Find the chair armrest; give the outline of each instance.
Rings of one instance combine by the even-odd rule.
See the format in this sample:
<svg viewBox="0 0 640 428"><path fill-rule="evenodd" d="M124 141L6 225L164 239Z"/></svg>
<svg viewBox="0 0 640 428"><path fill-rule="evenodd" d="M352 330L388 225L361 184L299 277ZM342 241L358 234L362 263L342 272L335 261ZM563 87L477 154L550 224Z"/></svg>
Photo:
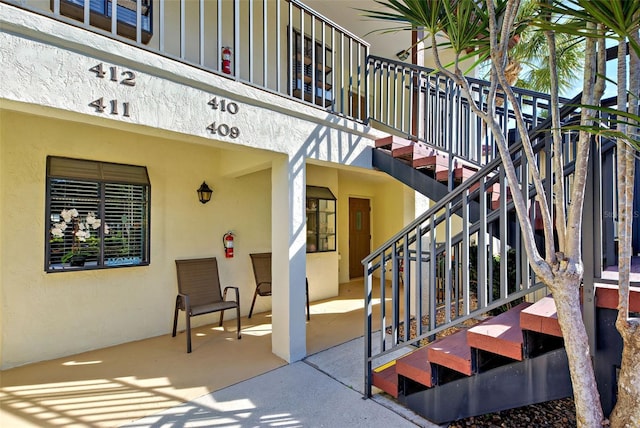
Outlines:
<svg viewBox="0 0 640 428"><path fill-rule="evenodd" d="M269 290L269 292L267 293L271 293L272 282L270 281L262 281L257 285L258 293L261 295L268 295L268 294L264 294L262 293L266 293L263 289L262 287L264 286L268 288Z"/></svg>
<svg viewBox="0 0 640 428"><path fill-rule="evenodd" d="M185 312L190 313L190 308L191 308L189 295L187 294L182 293L178 293L178 295L182 301L184 308Z"/></svg>
<svg viewBox="0 0 640 428"><path fill-rule="evenodd" d="M223 300L226 300L226 296L228 289L234 289L235 291L236 297L235 302L238 303L239 303L239 288L234 286L228 286L224 288L223 296Z"/></svg>

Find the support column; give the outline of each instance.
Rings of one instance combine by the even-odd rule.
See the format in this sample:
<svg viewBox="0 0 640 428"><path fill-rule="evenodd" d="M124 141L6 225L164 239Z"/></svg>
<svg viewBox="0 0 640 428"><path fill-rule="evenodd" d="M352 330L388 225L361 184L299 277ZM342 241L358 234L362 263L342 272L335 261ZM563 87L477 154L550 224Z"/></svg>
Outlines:
<svg viewBox="0 0 640 428"><path fill-rule="evenodd" d="M412 315L418 317L418 312L420 312L420 318L428 313L430 296L429 289L429 281L430 275L429 268L429 264L420 260L425 257L430 250L430 241L428 233L420 239L421 243L420 247L423 254L421 255L416 253L416 261L412 266L411 276L412 282L411 300L414 304L415 309L412 310ZM413 193L413 198L414 207L408 212L413 213L413 219L405 218L405 224L409 223L426 212L429 209L431 202L428 198L415 190ZM417 264L422 265L419 272L421 278L418 278Z"/></svg>
<svg viewBox="0 0 640 428"><path fill-rule="evenodd" d="M306 240L305 201L306 185L305 166L303 158L288 159L284 157L273 162L272 171L272 336L272 352L288 362L295 362L306 356L306 319L305 314Z"/></svg>
<svg viewBox="0 0 640 428"><path fill-rule="evenodd" d="M412 124L413 124L411 132L420 139L426 140L425 129L425 97L421 96L422 81L423 77L416 76L413 83L415 92L413 100L412 111L413 111ZM424 29L420 28L412 31L412 42L411 57L412 64L425 67L424 58L425 46L423 40L425 36Z"/></svg>
<svg viewBox="0 0 640 428"><path fill-rule="evenodd" d="M601 264L602 258L602 236L601 232L602 218L602 202L601 171L600 166L602 165L600 147L592 137L591 152L589 159L589 167L585 189L583 216L583 231L582 254L584 268L582 289L583 319L589 340L590 355L594 356L596 349L596 322L595 279L601 277L602 268Z"/></svg>

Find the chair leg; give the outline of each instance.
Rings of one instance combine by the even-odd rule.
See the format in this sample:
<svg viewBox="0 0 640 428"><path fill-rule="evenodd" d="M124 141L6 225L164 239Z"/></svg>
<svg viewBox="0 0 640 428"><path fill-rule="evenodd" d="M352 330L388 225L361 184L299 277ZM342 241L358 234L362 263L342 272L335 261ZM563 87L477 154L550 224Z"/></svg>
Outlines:
<svg viewBox="0 0 640 428"><path fill-rule="evenodd" d="M307 318L308 322L310 319L310 313L309 296L308 283L308 279L306 279L306 300Z"/></svg>
<svg viewBox="0 0 640 428"><path fill-rule="evenodd" d="M257 296L258 288L256 287L253 298L250 310L248 317L249 319L251 318L254 307L255 301Z"/></svg>
<svg viewBox="0 0 640 428"><path fill-rule="evenodd" d="M241 331L240 312L240 308L239 303L238 306L236 308L237 312L236 317L237 315L237 338L240 339L241 339Z"/></svg>
<svg viewBox="0 0 640 428"><path fill-rule="evenodd" d="M175 337L176 335L177 326L178 314L179 310L180 296L177 296L176 298L176 302L174 315L173 328L172 333L172 337Z"/></svg>
<svg viewBox="0 0 640 428"><path fill-rule="evenodd" d="M222 326L224 317L224 312L225 312L223 309L221 312L220 310L220 315L219 326Z"/></svg>
<svg viewBox="0 0 640 428"><path fill-rule="evenodd" d="M188 311L185 311L186 317L186 326L187 346L187 353L191 353L192 351L191 335L190 318Z"/></svg>

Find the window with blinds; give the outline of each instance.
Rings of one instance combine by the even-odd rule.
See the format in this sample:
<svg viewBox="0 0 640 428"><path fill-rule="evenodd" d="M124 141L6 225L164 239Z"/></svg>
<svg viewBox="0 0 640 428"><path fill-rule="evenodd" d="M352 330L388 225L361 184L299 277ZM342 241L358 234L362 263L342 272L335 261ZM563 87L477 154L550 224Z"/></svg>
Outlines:
<svg viewBox="0 0 640 428"><path fill-rule="evenodd" d="M145 265L149 264L150 240L150 186L146 167L55 157L50 156L47 160L46 246L45 267L46 272Z"/></svg>

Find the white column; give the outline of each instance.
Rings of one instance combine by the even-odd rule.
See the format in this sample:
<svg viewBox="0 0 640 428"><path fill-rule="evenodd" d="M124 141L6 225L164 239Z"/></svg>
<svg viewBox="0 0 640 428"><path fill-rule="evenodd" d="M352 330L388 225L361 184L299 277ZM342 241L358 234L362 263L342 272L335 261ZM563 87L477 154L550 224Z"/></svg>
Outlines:
<svg viewBox="0 0 640 428"><path fill-rule="evenodd" d="M306 320L305 316L306 242L305 201L306 185L304 160L299 157L289 160L284 157L273 162L272 171L272 329L272 352L288 362L298 361L306 356Z"/></svg>

